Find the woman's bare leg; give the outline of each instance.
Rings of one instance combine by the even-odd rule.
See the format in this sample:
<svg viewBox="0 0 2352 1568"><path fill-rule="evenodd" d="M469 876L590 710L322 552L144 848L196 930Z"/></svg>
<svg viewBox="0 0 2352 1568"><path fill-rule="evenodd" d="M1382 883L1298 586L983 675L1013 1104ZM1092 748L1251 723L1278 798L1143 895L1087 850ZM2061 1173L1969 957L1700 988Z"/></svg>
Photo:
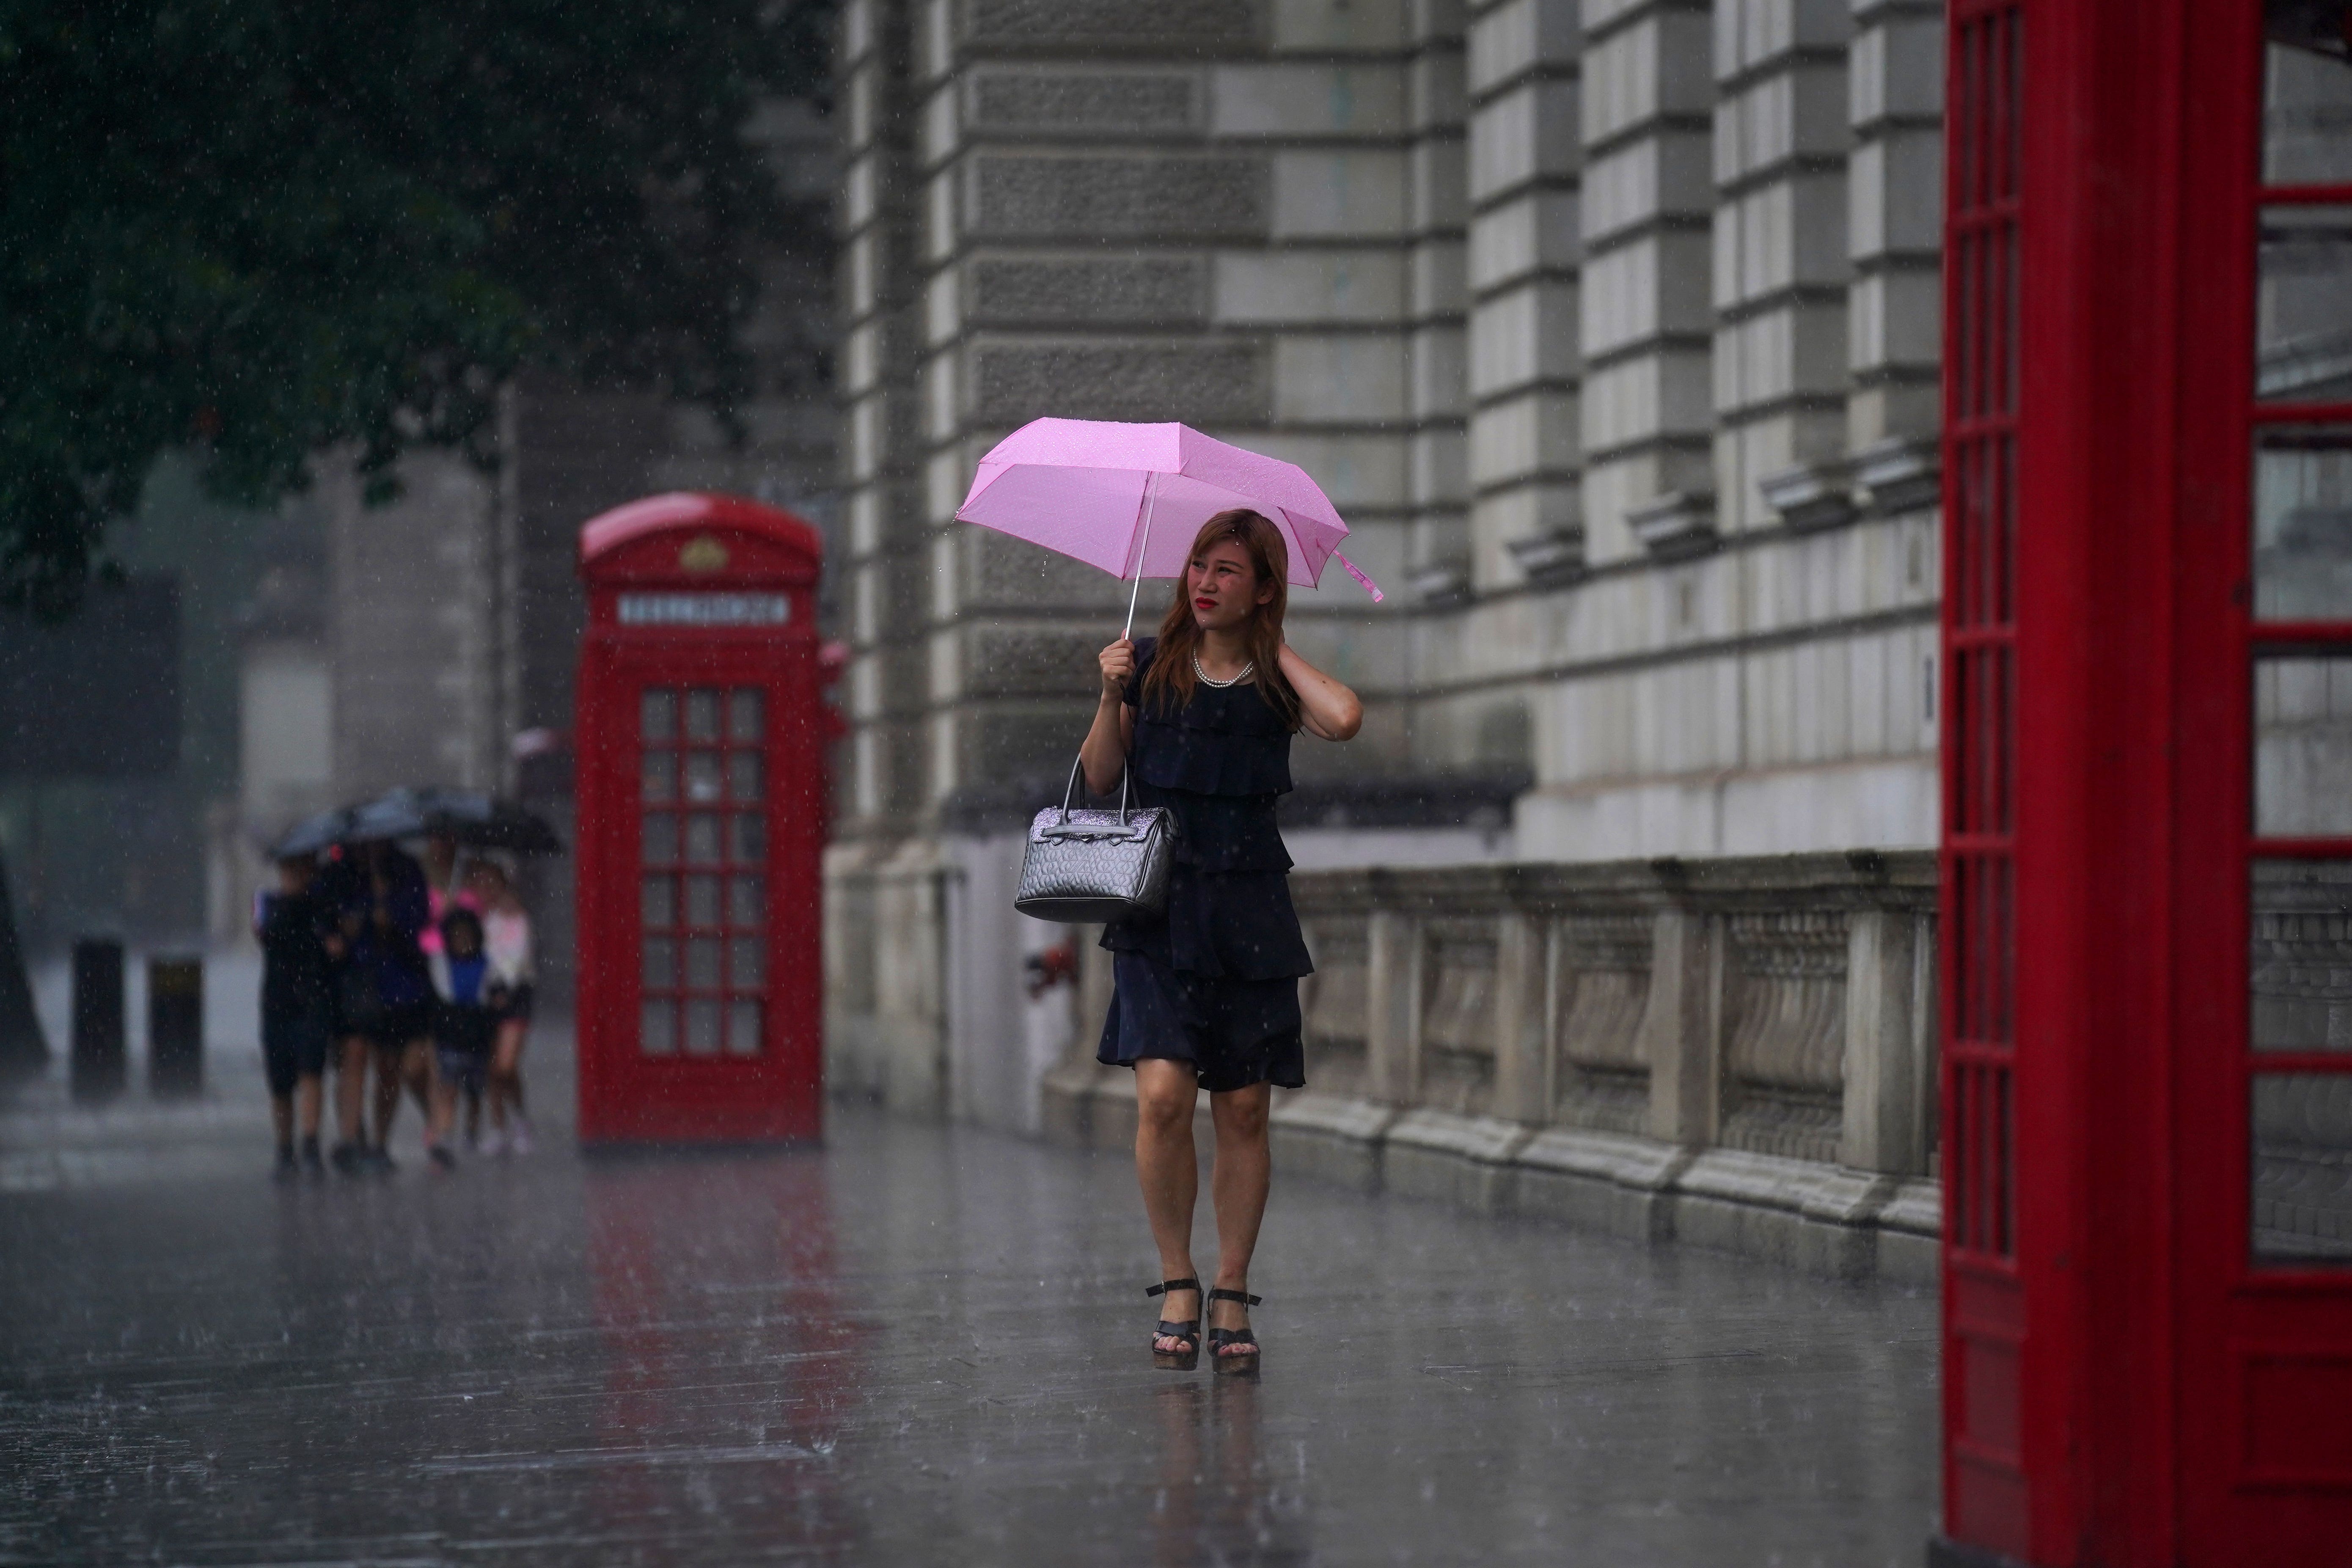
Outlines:
<svg viewBox="0 0 2352 1568"><path fill-rule="evenodd" d="M502 1021L499 1026L488 1076L488 1096L491 1126L500 1131L506 1128L509 1104L519 1115L523 1110L520 1063L529 1026L520 1017Z"/></svg>
<svg viewBox="0 0 2352 1568"><path fill-rule="evenodd" d="M1218 1228L1219 1260L1214 1286L1246 1293L1248 1272L1265 1208L1270 1183L1269 1117L1271 1085L1261 1083L1244 1089L1211 1094L1211 1106L1216 1142L1211 1185ZM1247 1307L1239 1301L1212 1302L1208 1326L1237 1330L1248 1326Z"/></svg>
<svg viewBox="0 0 2352 1568"><path fill-rule="evenodd" d="M1145 1058L1135 1064L1138 1112L1136 1155L1139 1184L1160 1258L1160 1280L1194 1278L1191 1251L1192 1221L1198 1191L1198 1166L1192 1135L1198 1079L1191 1062ZM1200 1298L1192 1291L1175 1291L1161 1299L1154 1317L1181 1321L1197 1319ZM1171 1354L1179 1348L1175 1341L1162 1337L1154 1339L1154 1350Z"/></svg>
<svg viewBox="0 0 2352 1568"><path fill-rule="evenodd" d="M304 1074L298 1079L296 1102L301 1136L306 1140L316 1141L320 1130L322 1093L321 1078L315 1074Z"/></svg>

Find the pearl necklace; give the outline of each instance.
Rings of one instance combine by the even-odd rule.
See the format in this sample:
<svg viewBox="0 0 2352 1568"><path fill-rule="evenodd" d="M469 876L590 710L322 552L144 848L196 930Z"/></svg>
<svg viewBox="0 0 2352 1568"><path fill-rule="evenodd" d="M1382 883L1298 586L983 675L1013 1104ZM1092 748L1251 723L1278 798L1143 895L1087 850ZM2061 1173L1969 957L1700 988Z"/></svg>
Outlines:
<svg viewBox="0 0 2352 1568"><path fill-rule="evenodd" d="M1192 657L1192 668L1198 679L1211 688L1221 689L1229 688L1249 679L1254 672L1254 661L1248 662L1234 676L1223 679L1218 679L1208 675L1195 652Z"/></svg>

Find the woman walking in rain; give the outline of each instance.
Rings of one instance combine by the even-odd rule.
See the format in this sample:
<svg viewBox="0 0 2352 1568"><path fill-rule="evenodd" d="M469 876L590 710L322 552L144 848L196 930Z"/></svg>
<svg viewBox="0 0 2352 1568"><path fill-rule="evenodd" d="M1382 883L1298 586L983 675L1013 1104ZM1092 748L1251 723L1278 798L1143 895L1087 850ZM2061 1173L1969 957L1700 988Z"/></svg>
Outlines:
<svg viewBox="0 0 2352 1568"><path fill-rule="evenodd" d="M1119 639L1100 653L1101 700L1080 756L1089 790L1108 795L1127 767L1140 803L1171 810L1178 828L1164 914L1107 927L1102 944L1114 953L1115 993L1097 1056L1136 1070L1139 1174L1163 1279L1147 1293L1165 1298L1151 1344L1156 1365L1189 1370L1198 1362L1203 1295L1191 1256L1198 1177L1192 1128L1198 1091L1209 1091L1216 1141L1211 1184L1218 1233L1217 1270L1205 1301L1212 1361L1220 1373L1255 1370L1260 1352L1248 1323L1248 1272L1270 1185L1268 1121L1271 1087L1305 1085L1297 980L1312 969L1285 879L1291 864L1276 823L1276 799L1289 789L1289 739L1298 729L1333 742L1351 739L1361 724L1361 704L1347 687L1313 668L1283 641L1288 558L1282 532L1255 510L1221 511L1201 529L1157 639Z"/></svg>

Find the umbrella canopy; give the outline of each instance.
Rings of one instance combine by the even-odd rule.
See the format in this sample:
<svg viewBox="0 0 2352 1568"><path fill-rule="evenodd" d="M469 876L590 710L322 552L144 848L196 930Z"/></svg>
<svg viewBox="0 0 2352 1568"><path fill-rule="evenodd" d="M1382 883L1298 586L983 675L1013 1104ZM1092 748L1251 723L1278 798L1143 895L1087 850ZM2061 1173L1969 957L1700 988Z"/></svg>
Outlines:
<svg viewBox="0 0 2352 1568"><path fill-rule="evenodd" d="M350 808L339 807L317 813L297 823L270 845L268 852L272 859L286 859L315 855L347 837L350 832L352 814Z"/></svg>
<svg viewBox="0 0 2352 1568"><path fill-rule="evenodd" d="M1215 440L1179 423L1143 424L1040 417L1005 437L982 459L958 517L1077 559L1124 580L1180 575L1200 526L1219 511L1245 507L1268 518L1284 536L1288 552L1288 582L1300 586L1316 585L1327 563L1334 559L1378 601L1385 595L1337 549L1349 531L1323 490L1298 466Z"/></svg>
<svg viewBox="0 0 2352 1568"><path fill-rule="evenodd" d="M517 804L482 792L432 786L418 788L403 786L348 810L341 841L353 843L446 834L463 846L528 855L560 853L564 846L546 819Z"/></svg>
<svg viewBox="0 0 2352 1568"><path fill-rule="evenodd" d="M446 833L466 847L528 855L562 853L564 844L544 817L512 801L478 791L431 788L415 792L429 832Z"/></svg>

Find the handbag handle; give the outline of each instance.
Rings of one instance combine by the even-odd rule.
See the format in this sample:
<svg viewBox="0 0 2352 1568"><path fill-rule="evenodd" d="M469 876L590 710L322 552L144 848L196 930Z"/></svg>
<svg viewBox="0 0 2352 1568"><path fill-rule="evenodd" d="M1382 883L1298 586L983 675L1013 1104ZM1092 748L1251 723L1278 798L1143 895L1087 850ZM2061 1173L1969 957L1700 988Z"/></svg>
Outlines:
<svg viewBox="0 0 2352 1568"><path fill-rule="evenodd" d="M1082 752L1074 762L1061 812L1061 824L1066 826L1083 763ZM1123 761L1119 821L1122 827L1128 826L1130 771Z"/></svg>

